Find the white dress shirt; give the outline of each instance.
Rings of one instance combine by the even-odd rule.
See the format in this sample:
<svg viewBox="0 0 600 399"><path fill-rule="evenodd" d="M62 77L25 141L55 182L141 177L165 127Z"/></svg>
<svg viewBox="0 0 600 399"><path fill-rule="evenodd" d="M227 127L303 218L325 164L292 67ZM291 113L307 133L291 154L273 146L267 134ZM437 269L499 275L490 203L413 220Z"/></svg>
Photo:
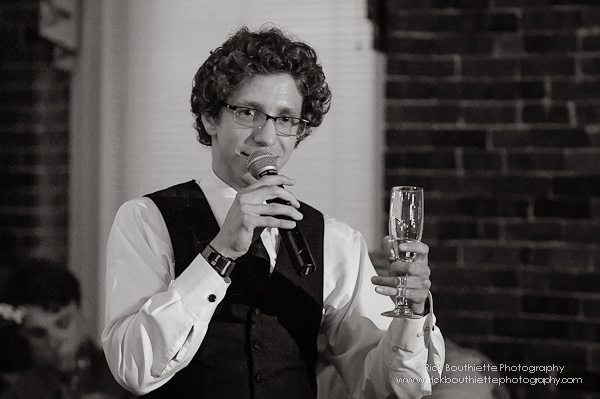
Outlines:
<svg viewBox="0 0 600 399"><path fill-rule="evenodd" d="M121 384L136 394L145 394L161 386L189 363L201 345L214 312L230 285L214 271L201 254L175 279L173 251L168 230L159 210L149 198L143 197L125 202L117 212L108 241L107 254L106 313L102 342L111 371ZM431 393L431 380L427 370L441 369L444 361L444 340L435 323L432 298L429 316L416 319L396 319L380 316L381 312L393 308L390 298L376 293L370 279L376 273L369 258L365 240L360 233L332 217L325 215L324 246L323 316L319 335L318 386L319 398L371 398L388 397L393 391L400 398L420 398ZM237 192L208 171L199 183L220 227ZM275 265L279 241L277 229L264 230L261 237L271 259L271 268ZM423 380L410 383L397 379L418 378ZM208 299L212 294L218 299L212 302Z"/></svg>

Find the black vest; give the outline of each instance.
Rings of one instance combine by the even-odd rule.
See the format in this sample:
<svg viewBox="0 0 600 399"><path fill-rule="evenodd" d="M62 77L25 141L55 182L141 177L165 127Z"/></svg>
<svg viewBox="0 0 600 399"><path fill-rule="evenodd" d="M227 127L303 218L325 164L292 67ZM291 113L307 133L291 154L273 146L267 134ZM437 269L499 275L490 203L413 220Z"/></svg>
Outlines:
<svg viewBox="0 0 600 399"><path fill-rule="evenodd" d="M317 265L316 271L306 278L297 276L284 247L280 245L276 266L271 275L269 261L248 253L237 260L235 268L230 277L232 281L225 297L215 310L203 342L189 365L180 371L166 384L146 396L150 398L208 398L212 399L265 398L315 398L317 392L315 369L317 354L317 338L322 315L323 299L323 241L324 223L322 213L302 203L300 210L304 217L299 223ZM160 211L168 228L174 251L175 273L179 275L218 233L219 228L203 192L193 180L149 195Z"/></svg>

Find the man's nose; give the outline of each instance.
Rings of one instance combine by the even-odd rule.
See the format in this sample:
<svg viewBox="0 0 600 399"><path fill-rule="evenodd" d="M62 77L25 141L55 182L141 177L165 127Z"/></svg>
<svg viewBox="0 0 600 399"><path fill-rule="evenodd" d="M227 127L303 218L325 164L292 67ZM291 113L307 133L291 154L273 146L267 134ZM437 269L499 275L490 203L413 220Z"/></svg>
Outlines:
<svg viewBox="0 0 600 399"><path fill-rule="evenodd" d="M48 345L53 349L55 349L61 346L66 339L64 335L57 332L50 332L48 335Z"/></svg>
<svg viewBox="0 0 600 399"><path fill-rule="evenodd" d="M258 145L263 146L269 146L273 145L276 141L277 135L275 120L271 118L267 118L262 126L254 128L252 132L253 139Z"/></svg>
<svg viewBox="0 0 600 399"><path fill-rule="evenodd" d="M62 340L60 337L52 336L48 338L50 348L54 349L58 348L61 344Z"/></svg>

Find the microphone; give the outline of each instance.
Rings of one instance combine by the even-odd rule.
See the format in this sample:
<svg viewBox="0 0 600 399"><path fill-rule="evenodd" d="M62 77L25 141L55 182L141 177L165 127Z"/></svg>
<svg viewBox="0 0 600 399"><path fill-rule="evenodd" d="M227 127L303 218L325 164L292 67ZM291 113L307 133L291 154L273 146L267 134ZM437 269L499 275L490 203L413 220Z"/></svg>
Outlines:
<svg viewBox="0 0 600 399"><path fill-rule="evenodd" d="M313 272L316 268L316 264L310 251L306 241L298 225L292 229L279 229L283 243L295 269L297 276L307 276ZM274 155L268 149L262 149L256 151L249 155L247 163L248 171L254 178L258 180L266 175L277 175L277 161ZM277 203L289 205L289 202L279 199L267 200L268 203Z"/></svg>

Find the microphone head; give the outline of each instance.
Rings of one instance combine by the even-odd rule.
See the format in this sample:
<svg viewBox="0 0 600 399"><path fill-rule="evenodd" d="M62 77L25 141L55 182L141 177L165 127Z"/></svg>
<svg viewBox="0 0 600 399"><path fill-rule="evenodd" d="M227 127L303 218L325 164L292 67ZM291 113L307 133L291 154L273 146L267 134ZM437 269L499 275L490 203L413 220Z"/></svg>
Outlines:
<svg viewBox="0 0 600 399"><path fill-rule="evenodd" d="M275 156L267 149L262 149L256 151L249 155L247 162L247 167L250 174L256 179L260 179L263 175L268 174L277 174L277 160Z"/></svg>

